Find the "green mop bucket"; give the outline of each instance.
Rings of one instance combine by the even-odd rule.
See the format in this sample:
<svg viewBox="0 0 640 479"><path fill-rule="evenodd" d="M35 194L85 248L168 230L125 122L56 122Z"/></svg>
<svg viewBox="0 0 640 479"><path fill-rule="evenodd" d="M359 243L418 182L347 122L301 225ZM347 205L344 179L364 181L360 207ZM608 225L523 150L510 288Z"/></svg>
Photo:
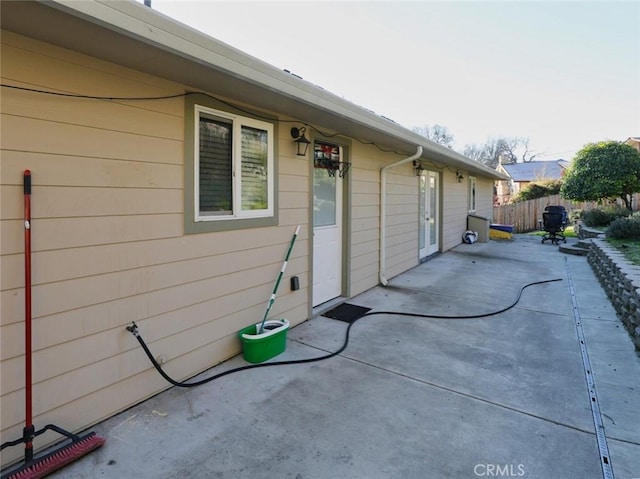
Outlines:
<svg viewBox="0 0 640 479"><path fill-rule="evenodd" d="M264 322L263 333L258 334L263 322L251 325L241 330L238 334L243 346L243 356L246 361L252 363L260 363L268 360L280 354L285 351L287 335L290 326L288 320L284 319L272 320Z"/></svg>

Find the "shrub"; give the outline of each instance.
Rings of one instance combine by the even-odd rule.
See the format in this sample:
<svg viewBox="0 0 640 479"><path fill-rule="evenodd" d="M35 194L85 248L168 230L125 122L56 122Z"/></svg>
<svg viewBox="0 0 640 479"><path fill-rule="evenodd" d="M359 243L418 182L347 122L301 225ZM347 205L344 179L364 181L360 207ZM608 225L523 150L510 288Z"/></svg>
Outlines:
<svg viewBox="0 0 640 479"><path fill-rule="evenodd" d="M581 218L585 225L591 227L600 227L607 226L617 219L622 218L626 218L630 213L626 208L615 207L617 208L597 209L589 210L582 212Z"/></svg>
<svg viewBox="0 0 640 479"><path fill-rule="evenodd" d="M512 198L511 202L515 202L536 199L548 196L559 194L561 185L561 180L549 180L551 181L535 182L530 183L525 186Z"/></svg>
<svg viewBox="0 0 640 479"><path fill-rule="evenodd" d="M609 225L606 231L607 237L615 239L636 240L640 240L640 217L636 214L626 218L617 218Z"/></svg>

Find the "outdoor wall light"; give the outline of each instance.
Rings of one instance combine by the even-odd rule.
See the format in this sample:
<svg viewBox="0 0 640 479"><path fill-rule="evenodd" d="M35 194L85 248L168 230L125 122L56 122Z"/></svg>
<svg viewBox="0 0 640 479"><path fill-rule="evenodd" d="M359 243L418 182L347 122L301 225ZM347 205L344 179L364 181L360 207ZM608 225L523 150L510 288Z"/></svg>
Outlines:
<svg viewBox="0 0 640 479"><path fill-rule="evenodd" d="M455 172L458 183L462 183L463 179L464 181L464 177L463 175L460 171L457 171Z"/></svg>
<svg viewBox="0 0 640 479"><path fill-rule="evenodd" d="M415 160L414 159L413 164L415 171L416 176L420 177L424 171L424 169L420 161Z"/></svg>
<svg viewBox="0 0 640 479"><path fill-rule="evenodd" d="M305 137L304 132L306 131L306 127L299 128L293 127L291 130L291 135L294 139L294 143L296 143L297 147L297 156L306 156L307 154L308 148L311 142Z"/></svg>

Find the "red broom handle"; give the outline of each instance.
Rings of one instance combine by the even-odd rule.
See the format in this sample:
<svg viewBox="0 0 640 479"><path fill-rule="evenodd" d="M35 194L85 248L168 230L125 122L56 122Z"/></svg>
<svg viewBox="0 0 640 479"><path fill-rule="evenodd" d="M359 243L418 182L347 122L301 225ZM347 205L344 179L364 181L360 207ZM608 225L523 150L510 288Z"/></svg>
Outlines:
<svg viewBox="0 0 640 479"><path fill-rule="evenodd" d="M32 413L32 328L31 273L31 206L30 202L31 188L31 174L30 170L24 170L24 225L25 231L24 235L25 255L25 380L26 384L25 389L25 428L24 432L25 448L25 460L30 461L33 457L33 446L32 444L34 432Z"/></svg>

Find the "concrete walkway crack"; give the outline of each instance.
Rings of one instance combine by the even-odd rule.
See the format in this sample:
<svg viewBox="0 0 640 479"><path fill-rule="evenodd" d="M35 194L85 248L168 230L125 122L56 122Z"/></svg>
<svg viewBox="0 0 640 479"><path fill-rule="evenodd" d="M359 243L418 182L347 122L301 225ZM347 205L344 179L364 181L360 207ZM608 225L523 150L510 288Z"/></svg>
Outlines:
<svg viewBox="0 0 640 479"><path fill-rule="evenodd" d="M453 388L418 378L390 369L381 367L353 357L347 356L342 353L338 357L347 360L410 380L414 382L432 387L487 404L540 420L562 427L570 429L593 436L596 434L592 431L588 430L552 419L548 418L485 398L457 390ZM299 340L292 340L298 343L323 352L330 353L331 351L315 346L309 344Z"/></svg>

